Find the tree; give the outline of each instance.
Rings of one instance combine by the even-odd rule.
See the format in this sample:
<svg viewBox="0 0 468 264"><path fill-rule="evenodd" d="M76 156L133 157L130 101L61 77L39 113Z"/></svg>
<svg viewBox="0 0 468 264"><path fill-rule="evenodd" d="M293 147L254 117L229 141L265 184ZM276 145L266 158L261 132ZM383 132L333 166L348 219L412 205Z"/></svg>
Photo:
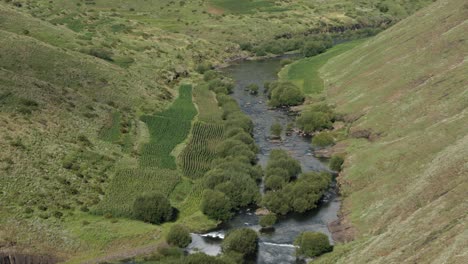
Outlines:
<svg viewBox="0 0 468 264"><path fill-rule="evenodd" d="M302 233L295 239L294 244L299 247L296 250L297 254L306 256L307 257L314 257L322 254L328 252L332 251L333 247L330 245L328 237L325 234L317 232L307 232Z"/></svg>
<svg viewBox="0 0 468 264"><path fill-rule="evenodd" d="M159 224L171 220L173 216L173 209L170 203L167 198L163 195L159 193L154 193L152 194L145 194L140 196L135 199L133 206L133 213L135 218L139 220L155 224Z"/></svg>
<svg viewBox="0 0 468 264"><path fill-rule="evenodd" d="M222 250L224 253L235 252L242 254L244 257L251 256L255 255L257 251L258 245L258 238L257 234L254 230L247 228L239 228L241 229L236 229L229 232L226 236L222 243Z"/></svg>
<svg viewBox="0 0 468 264"><path fill-rule="evenodd" d="M212 219L220 221L226 221L232 217L231 207L231 203L227 196L223 193L219 191L207 189L203 192L203 196L201 204L201 208L202 212Z"/></svg>
<svg viewBox="0 0 468 264"><path fill-rule="evenodd" d="M185 226L181 225L173 225L168 233L166 239L169 245L176 246L181 248L185 248L186 247L191 243L192 239L190 235L189 231Z"/></svg>
<svg viewBox="0 0 468 264"><path fill-rule="evenodd" d="M338 172L342 170L342 166L344 162L344 158L340 156L336 155L334 155L330 160L329 166L331 170L338 171Z"/></svg>
<svg viewBox="0 0 468 264"><path fill-rule="evenodd" d="M271 213L260 217L259 224L264 228L270 227L274 225L276 223L277 219L276 215Z"/></svg>
<svg viewBox="0 0 468 264"><path fill-rule="evenodd" d="M279 138L281 137L282 127L280 123L276 122L271 126L270 131L273 138Z"/></svg>

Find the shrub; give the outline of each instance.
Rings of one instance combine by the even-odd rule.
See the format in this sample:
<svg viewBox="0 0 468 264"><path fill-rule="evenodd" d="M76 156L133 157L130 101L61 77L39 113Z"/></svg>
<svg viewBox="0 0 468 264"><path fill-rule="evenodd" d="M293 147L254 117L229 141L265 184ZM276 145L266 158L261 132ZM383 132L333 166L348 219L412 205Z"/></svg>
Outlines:
<svg viewBox="0 0 468 264"><path fill-rule="evenodd" d="M203 78L205 79L203 80L207 82L214 79L218 77L219 73L214 70L209 70L205 72Z"/></svg>
<svg viewBox="0 0 468 264"><path fill-rule="evenodd" d="M167 198L163 195L159 193L155 193L149 194L142 195L136 198L133 205L133 214L136 219L154 224L159 224L171 220L173 215L173 209L170 204Z"/></svg>
<svg viewBox="0 0 468 264"><path fill-rule="evenodd" d="M273 107L286 106L293 106L301 104L304 100L304 95L301 90L297 86L290 82L276 82L270 84L268 88L268 93L270 98L269 105Z"/></svg>
<svg viewBox="0 0 468 264"><path fill-rule="evenodd" d="M340 156L336 155L334 155L330 160L329 166L331 170L336 171L338 172L342 170L342 166L344 162L344 158Z"/></svg>
<svg viewBox="0 0 468 264"><path fill-rule="evenodd" d="M297 119L296 121L299 128L300 129L305 133L309 134L315 131L317 131L325 129L332 128L332 123L330 118L328 114L323 112L309 111L305 111L301 113L301 114Z"/></svg>
<svg viewBox="0 0 468 264"><path fill-rule="evenodd" d="M209 62L204 62L199 64L198 64L196 68L196 71L201 74L203 74L207 71L213 69L213 67L211 63Z"/></svg>
<svg viewBox="0 0 468 264"><path fill-rule="evenodd" d="M235 252L242 254L244 257L251 256L255 255L257 251L258 245L258 238L257 234L254 230L247 228L239 228L241 229L236 229L229 232L226 236L222 243L222 250L224 253Z"/></svg>
<svg viewBox="0 0 468 264"><path fill-rule="evenodd" d="M260 217L259 224L263 227L270 227L274 225L276 223L277 219L276 215L271 213L270 214Z"/></svg>
<svg viewBox="0 0 468 264"><path fill-rule="evenodd" d="M249 92L249 93L253 95L257 95L258 94L259 86L256 84L251 84L246 87L246 88Z"/></svg>
<svg viewBox="0 0 468 264"><path fill-rule="evenodd" d="M294 244L299 247L296 250L297 254L306 256L307 257L314 257L330 251L334 248L330 245L328 237L325 234L317 232L303 232L295 239Z"/></svg>
<svg viewBox="0 0 468 264"><path fill-rule="evenodd" d="M212 219L220 221L225 221L231 218L232 214L231 209L232 209L230 201L225 194L219 191L208 189L204 191L202 200L201 204L201 208L202 212Z"/></svg>
<svg viewBox="0 0 468 264"><path fill-rule="evenodd" d="M321 132L313 137L312 141L312 145L320 147L324 147L329 146L334 144L334 139L331 133L329 132Z"/></svg>
<svg viewBox="0 0 468 264"><path fill-rule="evenodd" d="M185 226L179 225L175 225L170 228L169 234L168 232L166 239L169 245L176 246L181 248L185 248L186 247L191 243L192 239L190 235L189 231Z"/></svg>
<svg viewBox="0 0 468 264"><path fill-rule="evenodd" d="M113 55L112 51L106 49L100 48L93 48L89 50L89 54L95 57L108 61L112 62L113 61L112 57Z"/></svg>
<svg viewBox="0 0 468 264"><path fill-rule="evenodd" d="M271 132L272 137L279 138L281 136L282 128L281 124L280 124L277 122L273 124L270 129L270 134Z"/></svg>

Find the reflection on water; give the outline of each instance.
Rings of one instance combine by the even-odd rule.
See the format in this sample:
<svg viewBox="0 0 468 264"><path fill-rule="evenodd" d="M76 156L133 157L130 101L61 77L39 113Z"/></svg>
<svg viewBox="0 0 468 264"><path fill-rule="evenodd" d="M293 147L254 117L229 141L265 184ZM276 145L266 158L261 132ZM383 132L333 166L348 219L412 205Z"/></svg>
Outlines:
<svg viewBox="0 0 468 264"><path fill-rule="evenodd" d="M249 115L255 125L254 136L256 143L260 149L258 156L259 164L265 166L271 150L277 148L285 149L292 156L301 162L304 171L330 171L320 160L312 156L310 146L310 140L294 133L288 137L283 133L283 142L272 142L268 140L271 125L278 121L284 128L289 123L294 121L294 116L285 110L272 110L267 108L267 99L263 92L263 82L275 80L280 67L279 58L262 61L244 61L225 69L224 72L236 81L236 87L232 96L236 99L244 112ZM335 191L332 187L316 209L304 214L294 214L279 218L274 227L274 232L260 232L259 250L256 263L263 264L283 264L297 263L293 242L296 236L305 231L317 231L327 234L332 242L331 235L327 227L327 223L336 220L340 204ZM259 231L258 218L254 213L253 209L245 209L214 233L204 235L192 234L193 241L188 248L189 252L201 251L213 256L220 253L220 244L225 233L234 228L247 227ZM250 95L244 88L251 83L258 84L261 88L257 96Z"/></svg>

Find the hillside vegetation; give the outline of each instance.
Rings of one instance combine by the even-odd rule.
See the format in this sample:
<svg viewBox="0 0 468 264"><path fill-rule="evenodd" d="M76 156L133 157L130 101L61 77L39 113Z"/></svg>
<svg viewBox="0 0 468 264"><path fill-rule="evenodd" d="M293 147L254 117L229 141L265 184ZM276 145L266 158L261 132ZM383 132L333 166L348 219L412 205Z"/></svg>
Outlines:
<svg viewBox="0 0 468 264"><path fill-rule="evenodd" d="M370 139L349 139L345 167L339 178L344 199L343 207L344 223L349 221L356 230L356 241L336 246L333 252L319 259L318 263L466 263L467 233L466 229L468 205L465 197L468 186L468 127L467 36L468 5L462 0L438 1L350 51L329 61L320 71L325 83L328 100L352 122L350 133L367 130L370 134Z"/></svg>
<svg viewBox="0 0 468 264"><path fill-rule="evenodd" d="M152 252L164 243L164 236L173 224L154 225L130 219L129 208L137 196L151 189L160 191L179 212L178 224L182 223L192 231L201 231L214 227L217 222L208 218L199 210L204 186L196 179L209 170L219 142L225 138L222 116L230 111L219 110L218 99L224 98L227 109L236 113L228 125L235 126L247 122L232 102L202 86L202 72L237 59L255 55L267 56L300 49L312 39L350 39L372 35L387 28L433 0L388 0L384 2L376 0L286 1L260 0L249 1L225 0L144 0L124 1L102 0L0 0L0 150L0 252L17 252L36 255L48 254L71 263L110 261ZM259 173L248 167L253 177ZM220 186L228 190L236 190L231 186Z"/></svg>

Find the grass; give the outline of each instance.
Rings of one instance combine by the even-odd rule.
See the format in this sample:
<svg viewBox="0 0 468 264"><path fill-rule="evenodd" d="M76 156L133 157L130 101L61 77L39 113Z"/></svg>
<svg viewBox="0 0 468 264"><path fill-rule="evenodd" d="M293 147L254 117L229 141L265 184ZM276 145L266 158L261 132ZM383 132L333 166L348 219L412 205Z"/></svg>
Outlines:
<svg viewBox="0 0 468 264"><path fill-rule="evenodd" d="M349 139L344 171L340 179L344 196L343 210L349 213L348 218L359 233L358 242L351 247L345 245L335 246L335 252L318 259L318 263L392 263L464 263L466 258L463 254L466 250L460 241L464 240L467 204L462 195L468 186L466 182L468 149L468 127L466 77L468 69L462 50L466 50L463 43L466 27L466 1L456 0L448 2L439 1L366 42L341 56L331 59L320 71L325 82L329 102L336 105L339 112L361 117L351 125L351 132L366 129L377 135L372 141L357 139Z"/></svg>
<svg viewBox="0 0 468 264"><path fill-rule="evenodd" d="M120 124L122 116L120 112L116 112L112 114L108 124L105 125L101 131L100 136L103 140L110 142L116 142L120 139L121 133L120 128Z"/></svg>
<svg viewBox="0 0 468 264"><path fill-rule="evenodd" d="M324 53L319 55L304 59L302 59L283 68L279 74L279 78L293 82L296 86L300 87L305 94L310 95L316 95L322 93L324 88L324 82L319 73L320 68L326 64L330 59L352 49L365 41L366 40L356 40L336 45Z"/></svg>

